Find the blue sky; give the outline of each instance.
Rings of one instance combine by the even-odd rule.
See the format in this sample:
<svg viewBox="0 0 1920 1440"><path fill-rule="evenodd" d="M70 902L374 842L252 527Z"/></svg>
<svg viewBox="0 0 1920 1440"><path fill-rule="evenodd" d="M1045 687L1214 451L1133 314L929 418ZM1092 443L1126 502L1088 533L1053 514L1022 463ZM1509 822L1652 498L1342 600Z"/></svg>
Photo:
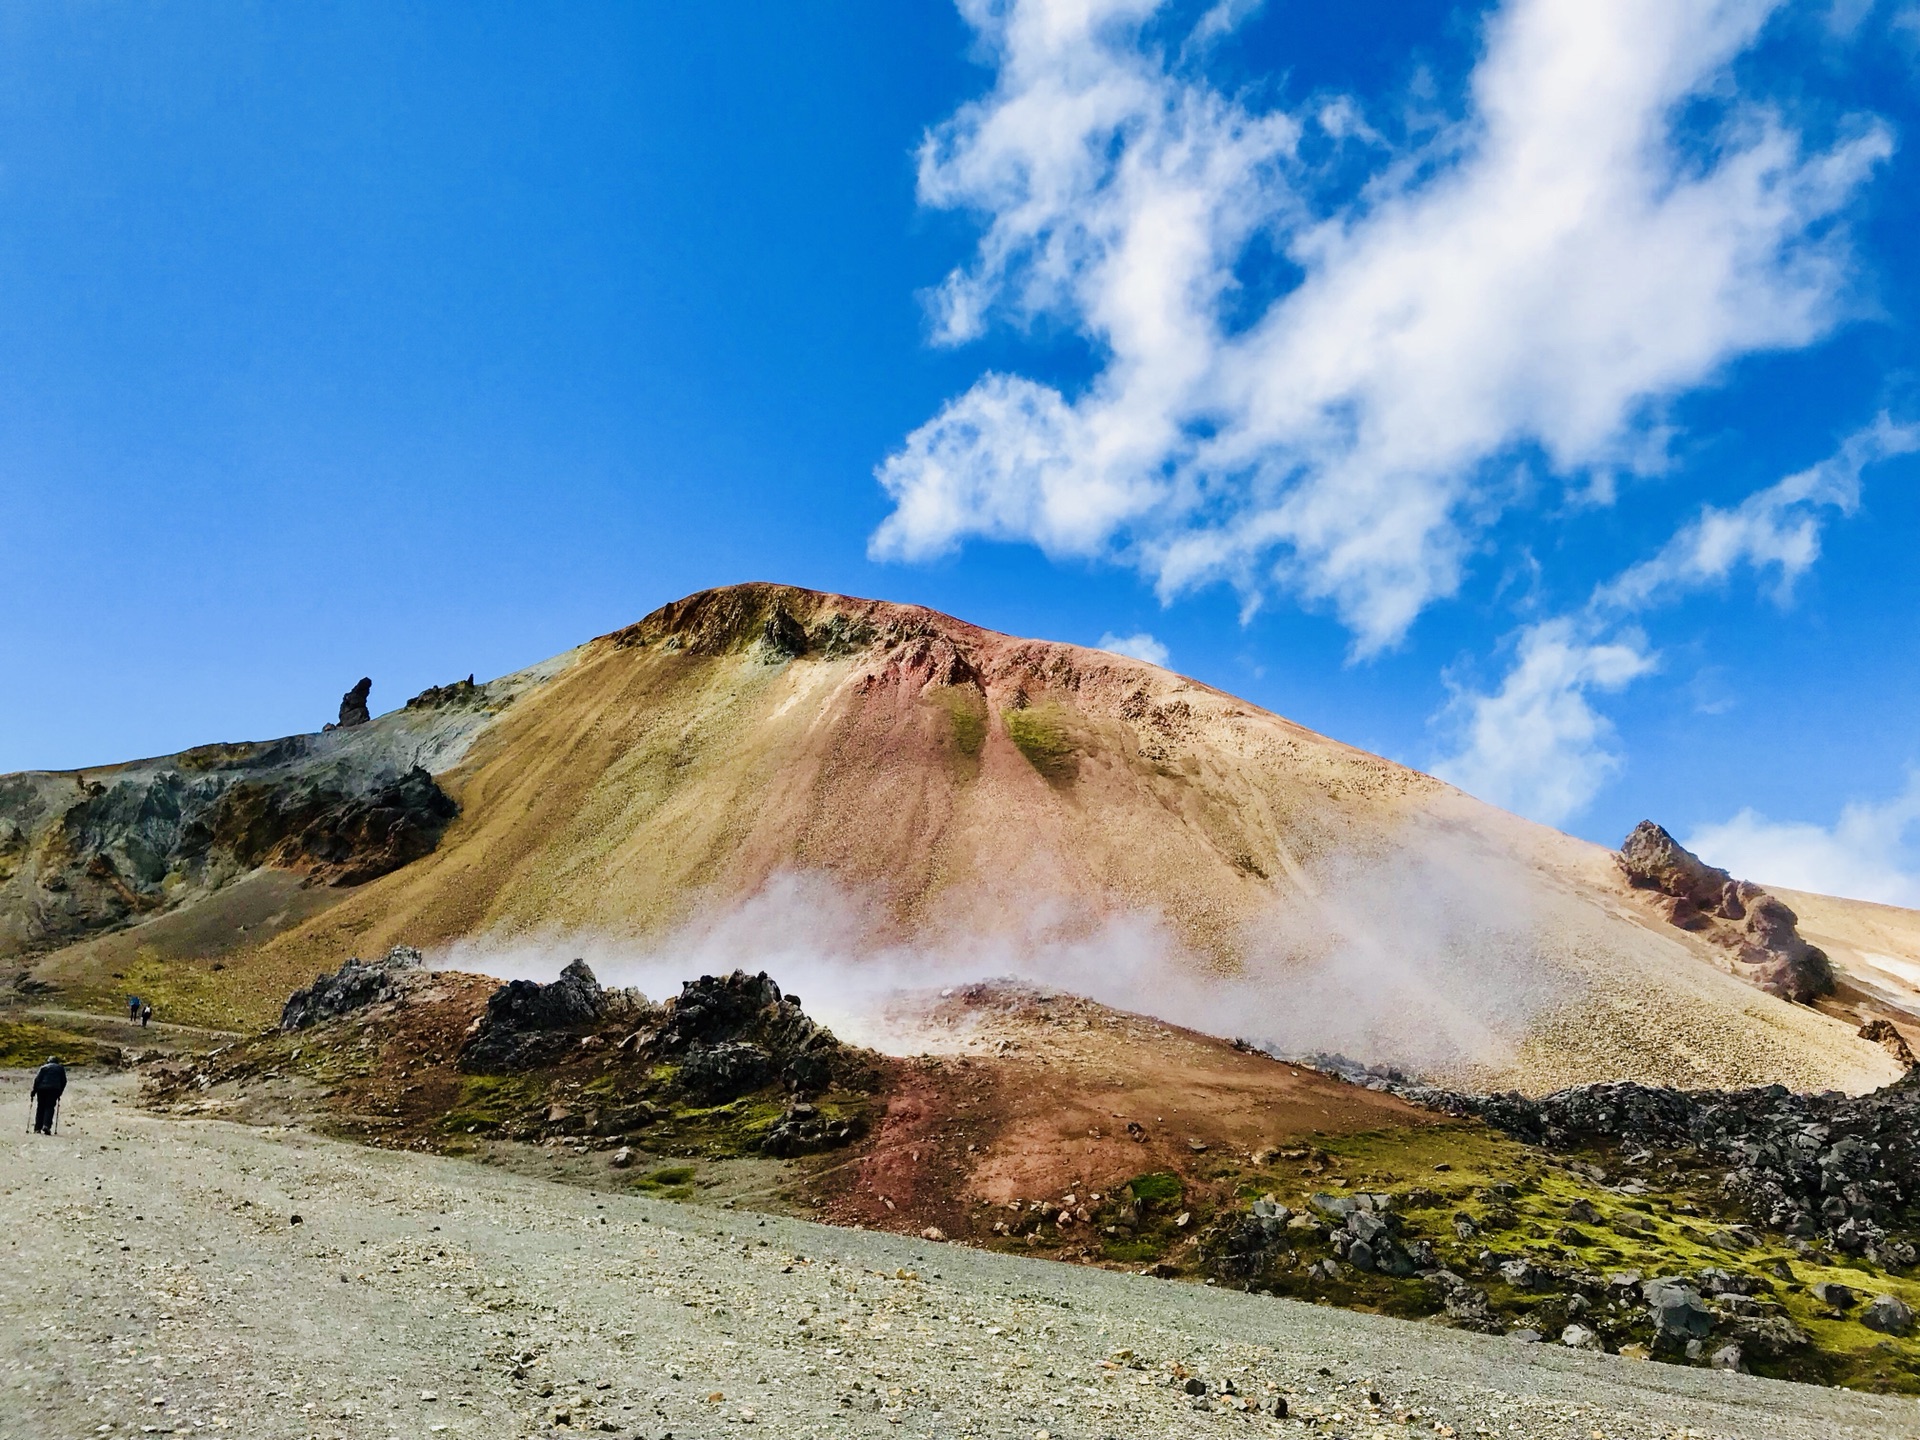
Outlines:
<svg viewBox="0 0 1920 1440"><path fill-rule="evenodd" d="M0 769L67 767L315 727L363 672L383 709L433 682L512 670L704 586L755 577L926 603L1000 629L1085 643L1144 635L1181 671L1608 844L1650 815L1745 874L1919 904L1920 702L1920 6L1913 0L1511 0L1505 4L970 0L958 6L832 5L10 7L0 18L0 413Z"/></svg>

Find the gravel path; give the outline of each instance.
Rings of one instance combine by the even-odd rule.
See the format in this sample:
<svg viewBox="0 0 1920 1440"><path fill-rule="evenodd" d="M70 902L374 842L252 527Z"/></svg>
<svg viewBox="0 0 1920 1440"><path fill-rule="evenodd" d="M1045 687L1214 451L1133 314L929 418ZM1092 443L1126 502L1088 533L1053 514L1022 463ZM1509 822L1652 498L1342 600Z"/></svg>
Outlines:
<svg viewBox="0 0 1920 1440"><path fill-rule="evenodd" d="M1819 1440L1920 1434L1920 1404L1566 1351L1238 1294L715 1209L597 1194L455 1161L362 1149L291 1131L159 1118L137 1110L130 1079L85 1077L74 1085L59 1138L8 1137L0 1180L0 1434L12 1439L227 1431L243 1437L509 1437L551 1432L554 1422L632 1437L1005 1437L1086 1440L1187 1436L1741 1437ZM0 1102L24 1117L25 1076L0 1074ZM1293 1419L1270 1413L1284 1395Z"/></svg>

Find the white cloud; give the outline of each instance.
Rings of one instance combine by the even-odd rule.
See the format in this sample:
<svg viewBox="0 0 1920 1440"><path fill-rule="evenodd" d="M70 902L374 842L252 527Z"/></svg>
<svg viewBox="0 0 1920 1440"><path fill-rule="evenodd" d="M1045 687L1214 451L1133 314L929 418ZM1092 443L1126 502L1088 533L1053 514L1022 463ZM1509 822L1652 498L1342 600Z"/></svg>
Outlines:
<svg viewBox="0 0 1920 1440"><path fill-rule="evenodd" d="M1749 496L1731 511L1706 506L1653 556L1598 587L1581 613L1533 625L1522 632L1515 659L1499 691L1491 695L1458 690L1439 718L1461 735L1458 751L1436 763L1432 771L1471 793L1548 824L1561 824L1580 812L1619 767L1610 727L1588 700L1589 693L1615 691L1656 668L1658 658L1637 629L1619 630L1622 616L1727 579L1741 566L1774 574L1776 599L1786 602L1793 583L1818 558L1823 508L1851 514L1858 505L1861 474L1866 465L1920 449L1920 426L1896 425L1885 414L1845 439L1832 456ZM1734 703L1716 683L1696 707L1719 714Z"/></svg>
<svg viewBox="0 0 1920 1440"><path fill-rule="evenodd" d="M1459 733L1458 751L1432 767L1433 773L1483 799L1548 824L1560 824L1583 809L1622 763L1612 746L1613 726L1589 704L1588 693L1614 691L1656 668L1657 660L1637 634L1597 640L1584 634L1574 620L1561 617L1532 626L1521 632L1515 663L1495 694L1458 693L1447 714Z"/></svg>
<svg viewBox="0 0 1920 1440"><path fill-rule="evenodd" d="M1195 46L1204 46L1222 38L1236 30L1263 5L1264 0L1217 0L1202 16L1192 32L1191 43Z"/></svg>
<svg viewBox="0 0 1920 1440"><path fill-rule="evenodd" d="M1804 822L1775 822L1748 808L1728 821L1699 827L1683 843L1707 860L1737 876L1761 883L1911 907L1920 906L1920 865L1907 841L1920 821L1920 771L1909 775L1904 791L1882 804L1849 804L1831 828Z"/></svg>
<svg viewBox="0 0 1920 1440"><path fill-rule="evenodd" d="M1156 666L1165 667L1170 664L1171 656L1167 647L1147 631L1123 636L1108 632L1102 635L1097 647L1102 650L1140 660Z"/></svg>
<svg viewBox="0 0 1920 1440"><path fill-rule="evenodd" d="M1819 556L1823 509L1850 516L1858 506L1861 474L1866 465L1920 450L1920 426L1895 424L1884 412L1873 424L1848 437L1833 456L1750 496L1732 511L1708 506L1654 557L1632 567L1595 593L1598 606L1637 610L1671 595L1725 581L1740 565L1774 573L1775 596L1784 603L1797 579Z"/></svg>
<svg viewBox="0 0 1920 1440"><path fill-rule="evenodd" d="M1091 340L1104 368L1077 397L1021 377L989 373L915 432L877 471L896 508L872 538L875 556L912 560L938 555L974 536L1036 543L1052 555L1121 556L1150 574L1164 595L1225 578L1253 599L1277 582L1338 609L1363 653L1393 642L1429 602L1454 591L1484 523L1510 498L1521 457L1536 453L1565 475L1656 460L1658 403L1709 381L1734 356L1815 340L1842 312L1850 273L1844 231L1828 223L1891 148L1884 126L1864 123L1831 150L1812 152L1776 112L1734 93L1728 69L1776 8L1776 0L1513 0L1489 21L1467 116L1416 152L1388 153L1362 196L1330 215L1314 215L1296 144L1308 120L1248 107L1143 38L1158 0L960 0L998 64L996 87L927 138L919 172L923 203L979 213L985 226L974 262L948 276L933 304L939 338L957 344L998 318L1065 322ZM1237 266L1258 238L1278 244L1304 277L1241 329L1227 323ZM1683 152L1669 131L1677 106L1708 94L1725 107L1710 157Z"/></svg>

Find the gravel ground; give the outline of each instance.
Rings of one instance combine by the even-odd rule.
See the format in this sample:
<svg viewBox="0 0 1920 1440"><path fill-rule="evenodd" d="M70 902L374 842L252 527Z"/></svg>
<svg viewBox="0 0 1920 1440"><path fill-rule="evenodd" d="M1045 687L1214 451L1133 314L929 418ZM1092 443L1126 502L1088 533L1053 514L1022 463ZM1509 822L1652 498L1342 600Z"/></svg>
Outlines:
<svg viewBox="0 0 1920 1440"><path fill-rule="evenodd" d="M11 1137L0 1178L0 1434L10 1439L229 1431L243 1437L528 1436L565 1425L650 1440L750 1436L1010 1437L1059 1440L1234 1435L1592 1437L1684 1436L1822 1440L1920 1434L1920 1404L1498 1340L1294 1303L730 1211L605 1195L446 1159L362 1149L291 1130L159 1118L137 1110L131 1079L84 1077L72 1088L59 1138ZM0 1099L24 1120L26 1076L0 1075Z"/></svg>

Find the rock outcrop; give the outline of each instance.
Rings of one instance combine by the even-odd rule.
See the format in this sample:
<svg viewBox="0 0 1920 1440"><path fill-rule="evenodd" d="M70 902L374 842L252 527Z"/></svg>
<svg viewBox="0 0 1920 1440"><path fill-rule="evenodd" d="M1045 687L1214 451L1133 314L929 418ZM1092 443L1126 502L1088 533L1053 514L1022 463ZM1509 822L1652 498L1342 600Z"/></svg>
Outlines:
<svg viewBox="0 0 1920 1440"><path fill-rule="evenodd" d="M350 728L368 723L372 719L368 704L372 683L370 677L364 677L343 696L338 713L337 722L324 727L328 730Z"/></svg>
<svg viewBox="0 0 1920 1440"><path fill-rule="evenodd" d="M246 869L261 866L306 870L313 881L335 885L353 885L374 879L432 851L459 809L425 770L418 767L369 793L351 794L318 782L242 782L224 791L208 822L208 847L218 844Z"/></svg>
<svg viewBox="0 0 1920 1440"><path fill-rule="evenodd" d="M441 686L430 686L406 702L406 709L419 711L483 703L486 697L484 687L477 684L471 673L466 679Z"/></svg>
<svg viewBox="0 0 1920 1440"><path fill-rule="evenodd" d="M803 1012L798 996L786 995L764 971L755 976L739 970L722 977L706 976L684 983L681 994L668 1002L667 1015L648 1050L677 1064L681 1087L715 1104L730 1099L777 1080L798 1098L820 1093L832 1083L843 1051L837 1039Z"/></svg>
<svg viewBox="0 0 1920 1440"><path fill-rule="evenodd" d="M455 1060L459 1068L470 1073L515 1073L548 1064L606 1021L643 1009L645 1002L632 991L610 991L601 986L585 960L575 959L549 984L517 979L504 984L489 998L485 1011L475 1021Z"/></svg>
<svg viewBox="0 0 1920 1440"><path fill-rule="evenodd" d="M379 877L433 850L459 808L422 767L398 768L387 755L344 754L312 736L260 744L215 746L105 773L104 781L41 773L0 777L0 954L50 948L88 934L137 922L262 867L296 871L310 883L349 886Z"/></svg>
<svg viewBox="0 0 1920 1440"><path fill-rule="evenodd" d="M422 954L412 947L396 946L385 957L369 963L353 956L338 971L316 977L312 985L293 993L283 1008L279 1028L287 1033L334 1020L372 1005L400 998L415 976L421 973Z"/></svg>
<svg viewBox="0 0 1920 1440"><path fill-rule="evenodd" d="M1910 1070L1917 1066L1915 1055L1898 1029L1884 1017L1868 1020L1857 1032L1859 1037L1877 1043L1897 1061Z"/></svg>
<svg viewBox="0 0 1920 1440"><path fill-rule="evenodd" d="M1726 871L1707 865L1651 820L1641 822L1622 844L1616 860L1632 887L1654 892L1659 913L1674 926L1696 933L1727 952L1732 971L1765 991L1800 1004L1832 991L1835 981L1827 955L1799 936L1797 915L1776 897L1752 882L1734 880Z"/></svg>

